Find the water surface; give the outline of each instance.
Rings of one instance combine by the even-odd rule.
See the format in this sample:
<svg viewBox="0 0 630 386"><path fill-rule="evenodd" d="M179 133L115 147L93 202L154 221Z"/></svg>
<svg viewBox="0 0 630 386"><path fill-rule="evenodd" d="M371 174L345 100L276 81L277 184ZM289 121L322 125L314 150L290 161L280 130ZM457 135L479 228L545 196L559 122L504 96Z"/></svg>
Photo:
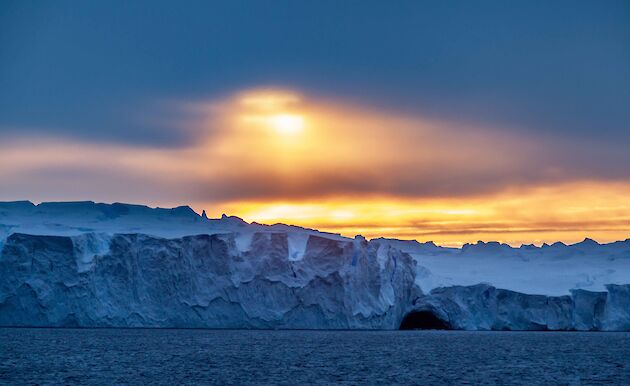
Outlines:
<svg viewBox="0 0 630 386"><path fill-rule="evenodd" d="M0 382L7 384L112 384L357 384L390 383L405 384L630 384L630 333L491 332L433 331L275 331L144 329L42 329L0 328Z"/></svg>

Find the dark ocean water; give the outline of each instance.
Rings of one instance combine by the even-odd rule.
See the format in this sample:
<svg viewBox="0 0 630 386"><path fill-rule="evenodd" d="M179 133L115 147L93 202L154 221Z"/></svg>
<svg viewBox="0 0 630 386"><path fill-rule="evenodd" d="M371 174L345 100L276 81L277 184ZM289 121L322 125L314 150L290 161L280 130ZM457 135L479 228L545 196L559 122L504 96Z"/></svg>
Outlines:
<svg viewBox="0 0 630 386"><path fill-rule="evenodd" d="M630 384L630 333L488 332L430 331L260 331L149 329L0 329L0 381L5 384L306 384L540 384Z"/></svg>

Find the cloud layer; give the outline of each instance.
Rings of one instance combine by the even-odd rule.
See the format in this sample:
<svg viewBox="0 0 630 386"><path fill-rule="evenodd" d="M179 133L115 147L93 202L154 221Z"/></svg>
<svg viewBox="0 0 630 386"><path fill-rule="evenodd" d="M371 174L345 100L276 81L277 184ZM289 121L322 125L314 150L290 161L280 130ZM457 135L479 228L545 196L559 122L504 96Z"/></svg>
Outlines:
<svg viewBox="0 0 630 386"><path fill-rule="evenodd" d="M630 43L629 2L617 0L603 2L563 0L554 2L511 1L457 2L430 1L390 4L377 1L333 1L301 2L278 0L272 4L232 2L193 2L183 5L164 0L92 2L58 1L53 3L4 0L0 15L0 138L30 134L95 142L176 147L195 141L199 133L173 129L150 120L156 113L155 99L176 97L197 99L206 95L214 99L230 91L262 84L275 84L309 91L324 99L339 96L367 105L444 120L456 119L484 127L497 126L527 135L534 133L630 144Z"/></svg>
<svg viewBox="0 0 630 386"><path fill-rule="evenodd" d="M614 146L602 147L569 138L540 135L519 135L516 131L495 127L480 127L456 121L429 119L417 115L396 113L327 98L323 99L288 89L261 88L232 93L218 99L174 102L166 109L176 113L163 124L198 133L195 143L177 147L154 147L100 143L24 135L0 143L0 199L133 201L167 206L188 203L217 215L224 211L252 220L268 222L283 221L342 232L430 239L451 243L489 236L514 243L538 240L551 241L545 234L568 240L589 231L599 235L620 236L630 220L630 173L624 166L630 162L629 154Z"/></svg>
<svg viewBox="0 0 630 386"><path fill-rule="evenodd" d="M630 156L623 145L603 147L567 138L539 135L518 135L512 130L479 127L456 121L439 121L412 115L396 114L328 99L320 100L293 91L273 89L254 89L229 95L217 100L174 103L170 108L182 119L165 122L180 129L198 133L196 141L190 145L172 148L93 143L25 135L18 139L3 141L0 162L2 175L14 191L35 192L39 184L47 186L48 192L67 178L78 182L96 179L106 184L109 179L121 180L128 176L165 194L167 200L189 200L208 202L224 202L228 200L293 200L344 196L385 195L410 198L471 196L499 191L512 187L545 185L584 180L624 180L630 178L630 171L625 167L630 161ZM278 132L278 120L299 119L299 133ZM88 194L94 183L83 184Z"/></svg>

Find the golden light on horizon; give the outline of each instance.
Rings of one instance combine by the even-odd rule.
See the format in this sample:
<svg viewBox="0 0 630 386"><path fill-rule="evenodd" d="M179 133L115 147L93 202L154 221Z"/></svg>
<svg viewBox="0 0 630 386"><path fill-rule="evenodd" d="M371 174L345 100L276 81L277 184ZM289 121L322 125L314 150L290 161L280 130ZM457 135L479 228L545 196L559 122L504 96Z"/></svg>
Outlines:
<svg viewBox="0 0 630 386"><path fill-rule="evenodd" d="M386 237L417 240L421 242L433 241L440 245L458 247L467 242L486 241L498 241L513 245L552 243L558 241L569 243L580 241L587 237L603 242L630 239L630 184L616 184L581 182L523 189L515 189L493 194L456 198L353 197L341 197L316 200L270 201L249 201L227 202L215 205L217 212L207 211L217 216L224 212L239 216L246 220L267 224L282 223L307 227L340 234L350 237L359 234L369 238Z"/></svg>

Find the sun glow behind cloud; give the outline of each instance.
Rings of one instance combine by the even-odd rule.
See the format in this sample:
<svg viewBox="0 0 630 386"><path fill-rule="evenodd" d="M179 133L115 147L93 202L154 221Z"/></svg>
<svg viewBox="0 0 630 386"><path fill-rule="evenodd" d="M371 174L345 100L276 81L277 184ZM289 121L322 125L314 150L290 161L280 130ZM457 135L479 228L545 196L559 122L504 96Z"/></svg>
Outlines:
<svg viewBox="0 0 630 386"><path fill-rule="evenodd" d="M298 115L284 114L271 115L268 119L268 123L271 127L275 129L278 134L287 135L292 135L299 134L304 128L304 118Z"/></svg>
<svg viewBox="0 0 630 386"><path fill-rule="evenodd" d="M500 179L510 170L520 175L526 173L531 165L531 155L537 152L538 144L529 138L516 138L504 133L457 123L448 123L377 111L336 101L308 99L286 90L257 90L238 94L218 102L197 103L192 106L199 118L196 125L212 135L200 141L206 152L206 172L223 181L201 194L232 199L250 195L254 198L287 199L343 195L358 193L422 196L455 194L462 195L484 190L495 180ZM535 173L543 177L553 171L545 166L543 157L536 157L541 169Z"/></svg>
<svg viewBox="0 0 630 386"><path fill-rule="evenodd" d="M359 106L329 99L311 98L290 90L258 89L237 93L218 100L179 103L176 107L188 115L180 125L202 134L193 146L182 148L150 148L70 142L59 139L25 139L0 143L0 179L12 182L3 191L4 198L24 199L22 192L43 192L38 196L25 197L36 201L82 199L109 201L132 201L164 206L187 204L216 216L224 213L240 216L249 221L268 223L282 222L352 235L399 237L455 245L478 240L495 240L516 244L533 242L576 241L588 236L605 242L630 236L630 183L608 179L593 180L572 169L574 149L569 141L559 146L548 138L514 135L496 128L480 127L456 121L446 122Z"/></svg>

